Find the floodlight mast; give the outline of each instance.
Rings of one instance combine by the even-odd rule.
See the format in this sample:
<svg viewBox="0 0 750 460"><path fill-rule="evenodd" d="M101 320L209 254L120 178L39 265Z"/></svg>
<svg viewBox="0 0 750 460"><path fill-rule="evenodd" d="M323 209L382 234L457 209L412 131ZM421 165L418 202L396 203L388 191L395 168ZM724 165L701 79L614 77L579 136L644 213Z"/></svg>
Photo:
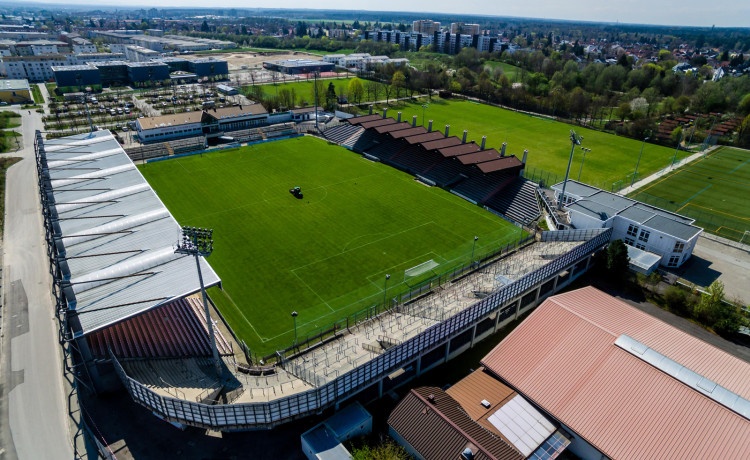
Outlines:
<svg viewBox="0 0 750 460"><path fill-rule="evenodd" d="M558 200L558 210L562 210L564 199L565 201L565 192L570 171L574 152L576 146L580 145L583 138L579 136L572 130L570 130L570 140L572 145L568 163L567 166L565 177L563 184L563 188Z"/></svg>
<svg viewBox="0 0 750 460"><path fill-rule="evenodd" d="M181 238L177 245L175 253L190 255L194 256L196 263L203 304L206 323L209 334L209 339L213 357L214 364L217 376L221 377L223 373L220 358L216 344L214 328L210 315L200 264L200 256L206 257L211 254L213 247L213 242L212 238L213 230L186 226L183 226L181 232Z"/></svg>

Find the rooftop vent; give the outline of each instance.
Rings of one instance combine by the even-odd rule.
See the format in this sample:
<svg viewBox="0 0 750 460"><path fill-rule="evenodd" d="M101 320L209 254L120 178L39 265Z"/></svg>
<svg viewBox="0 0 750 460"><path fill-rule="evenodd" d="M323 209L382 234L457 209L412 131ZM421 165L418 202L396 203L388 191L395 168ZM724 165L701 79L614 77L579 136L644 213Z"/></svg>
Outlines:
<svg viewBox="0 0 750 460"><path fill-rule="evenodd" d="M480 403L483 407L488 408L492 407L491 406L491 403L485 399L483 399Z"/></svg>

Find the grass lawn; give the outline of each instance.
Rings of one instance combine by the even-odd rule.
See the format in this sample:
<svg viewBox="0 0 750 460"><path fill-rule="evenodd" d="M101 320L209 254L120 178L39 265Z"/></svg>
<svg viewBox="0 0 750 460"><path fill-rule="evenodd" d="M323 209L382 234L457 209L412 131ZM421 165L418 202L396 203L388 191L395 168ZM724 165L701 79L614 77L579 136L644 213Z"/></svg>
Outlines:
<svg viewBox="0 0 750 460"><path fill-rule="evenodd" d="M12 128L17 127L21 125L21 115L17 112L7 110L9 111L0 111L0 129Z"/></svg>
<svg viewBox="0 0 750 460"><path fill-rule="evenodd" d="M33 99L36 104L43 104L45 101L40 89L39 88L37 84L31 84L31 90Z"/></svg>
<svg viewBox="0 0 750 460"><path fill-rule="evenodd" d="M224 292L214 288L209 292L236 334L247 342L255 354L264 354L290 345L293 339L292 311L300 312L297 320L300 339L356 312L384 302L385 274L391 275L387 285L388 298L409 290L404 281L404 270L432 260L440 264L429 276L469 262L475 234L478 238L475 253L477 257L521 238L519 228L441 189L420 185L413 177L379 163L374 163L343 149L310 136L231 150L147 164L139 168L180 224L214 228L215 250L208 260L222 279ZM305 198L297 199L288 192L294 186L301 186Z"/></svg>
<svg viewBox="0 0 750 460"><path fill-rule="evenodd" d="M703 158L680 168L668 175L632 193L631 197L696 219L696 225L703 227L707 231L738 241L742 239L745 231L750 231L750 173L750 151L735 148L723 147ZM750 243L750 235L744 237L744 242Z"/></svg>
<svg viewBox="0 0 750 460"><path fill-rule="evenodd" d="M421 124L424 102L430 106L425 110L425 127L428 120L433 120L433 129L444 131L446 123L451 125L450 134L461 137L464 130L468 130L468 139L480 143L482 136L487 136L486 147L500 149L502 142L507 142L508 152L521 158L525 148L529 151L526 174L530 178L542 178L549 184L563 180L571 148L569 132L573 129L584 138L582 146L591 149L586 156L580 180L607 190L618 189L629 184L636 165L641 146L640 141L562 123L548 119L463 100L447 100L435 98L430 101L422 97L419 101L394 104L388 113L395 118L398 111L402 111L402 119L409 120L416 114ZM669 166L675 153L674 149L646 143L638 171L639 178ZM577 179L583 157L581 150L577 148L571 167L571 178ZM680 151L677 159L684 157L688 153Z"/></svg>
<svg viewBox="0 0 750 460"><path fill-rule="evenodd" d="M0 235L1 237L4 229L4 221L5 189L6 173L8 168L14 164L21 160L21 158L9 157L0 158Z"/></svg>
<svg viewBox="0 0 750 460"><path fill-rule="evenodd" d="M500 67L503 71L503 72L510 82L516 82L521 80L521 74L522 70L521 68L504 62L496 61L485 61L483 65L488 66L494 68Z"/></svg>

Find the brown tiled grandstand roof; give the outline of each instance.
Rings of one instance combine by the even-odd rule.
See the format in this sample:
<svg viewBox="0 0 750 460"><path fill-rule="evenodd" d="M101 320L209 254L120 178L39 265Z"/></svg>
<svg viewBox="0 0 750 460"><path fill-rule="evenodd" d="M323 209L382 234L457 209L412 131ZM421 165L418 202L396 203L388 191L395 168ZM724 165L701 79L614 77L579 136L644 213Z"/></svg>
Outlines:
<svg viewBox="0 0 750 460"><path fill-rule="evenodd" d="M425 133L411 136L404 139L410 144L416 144L431 141L443 139L443 134L439 132L433 131L434 132Z"/></svg>
<svg viewBox="0 0 750 460"><path fill-rule="evenodd" d="M406 129L396 131L392 131L389 133L392 138L397 139L420 134L426 133L426 129L422 127L410 127Z"/></svg>
<svg viewBox="0 0 750 460"><path fill-rule="evenodd" d="M380 134L383 134L388 132L409 129L410 125L407 123L397 123L392 119L388 119L392 122L389 124L375 127L374 130Z"/></svg>
<svg viewBox="0 0 750 460"><path fill-rule="evenodd" d="M458 137L452 136L454 137L450 137L422 143L422 147L427 150L441 149L454 146L462 143Z"/></svg>
<svg viewBox="0 0 750 460"><path fill-rule="evenodd" d="M391 118L382 118L362 123L361 126L366 129L377 127L379 126L395 124L395 120Z"/></svg>
<svg viewBox="0 0 750 460"><path fill-rule="evenodd" d="M350 124L355 125L361 125L361 124L369 121L373 121L378 119L382 119L382 115L373 114L372 115L368 115L350 118L347 120Z"/></svg>
<svg viewBox="0 0 750 460"><path fill-rule="evenodd" d="M474 143L461 144L437 150L445 157L452 157L462 155L479 151L480 147Z"/></svg>
<svg viewBox="0 0 750 460"><path fill-rule="evenodd" d="M484 173L486 174L497 171L516 168L522 166L523 164L517 157L513 156L503 157L490 161L478 164L478 168Z"/></svg>
<svg viewBox="0 0 750 460"><path fill-rule="evenodd" d="M499 153L495 149L490 149L467 154L459 156L458 158L461 163L465 165L476 164L489 161L495 160L501 158Z"/></svg>

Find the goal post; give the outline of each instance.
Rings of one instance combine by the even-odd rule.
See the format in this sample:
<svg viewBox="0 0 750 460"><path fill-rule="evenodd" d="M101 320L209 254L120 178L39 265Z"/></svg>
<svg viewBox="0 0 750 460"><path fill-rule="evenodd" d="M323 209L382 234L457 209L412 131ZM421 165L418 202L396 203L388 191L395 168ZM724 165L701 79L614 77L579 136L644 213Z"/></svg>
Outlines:
<svg viewBox="0 0 750 460"><path fill-rule="evenodd" d="M425 274L432 274L435 268L437 268L440 264L432 259L407 269L404 272L404 282L409 285L413 284L415 280L419 281L423 280Z"/></svg>
<svg viewBox="0 0 750 460"><path fill-rule="evenodd" d="M750 230L745 230L739 242L742 244L746 244L750 245Z"/></svg>

